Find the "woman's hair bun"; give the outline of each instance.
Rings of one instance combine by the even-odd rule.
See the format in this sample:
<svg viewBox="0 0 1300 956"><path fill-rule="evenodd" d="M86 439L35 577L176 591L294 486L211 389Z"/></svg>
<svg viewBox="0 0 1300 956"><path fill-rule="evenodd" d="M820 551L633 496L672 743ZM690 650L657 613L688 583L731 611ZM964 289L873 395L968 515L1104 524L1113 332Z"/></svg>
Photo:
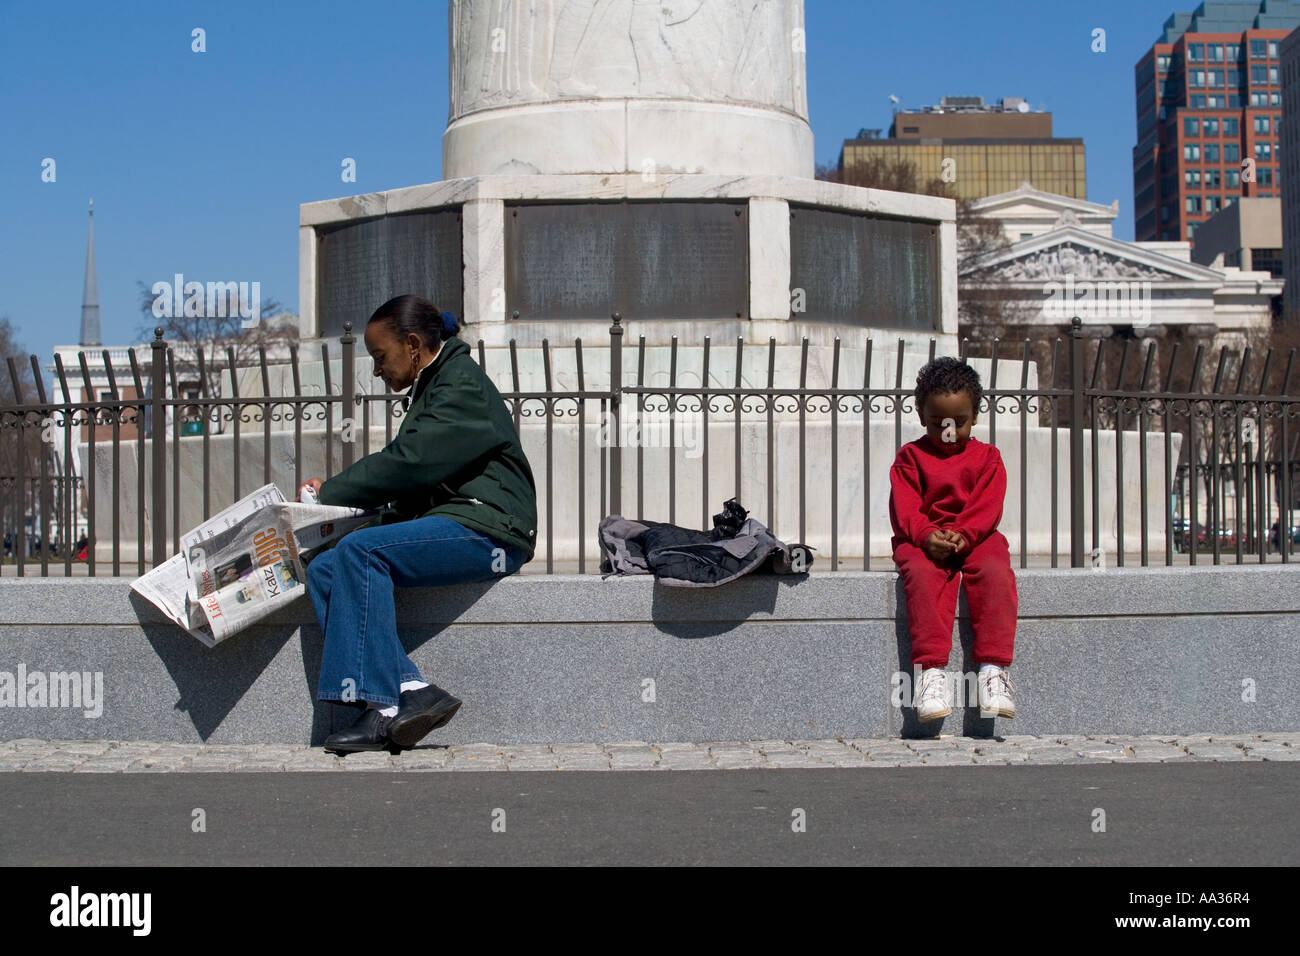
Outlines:
<svg viewBox="0 0 1300 956"><path fill-rule="evenodd" d="M441 310L430 300L414 295L403 295L391 299L378 308L369 319L369 323L387 321L392 323L394 333L400 340L413 332L423 340L427 348L435 349L443 339L455 336L459 329L455 314Z"/></svg>

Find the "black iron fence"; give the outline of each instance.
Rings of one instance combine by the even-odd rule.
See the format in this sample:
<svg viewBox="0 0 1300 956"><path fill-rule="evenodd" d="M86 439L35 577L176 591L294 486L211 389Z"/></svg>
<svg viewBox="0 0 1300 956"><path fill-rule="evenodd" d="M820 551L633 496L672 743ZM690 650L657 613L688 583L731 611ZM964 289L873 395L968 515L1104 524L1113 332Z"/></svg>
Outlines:
<svg viewBox="0 0 1300 956"><path fill-rule="evenodd" d="M1223 559L1289 561L1300 541L1296 496L1300 486L1300 398L1291 388L1296 349L1257 356L1223 347L1211 382L1203 345L1186 355L1153 341L1087 339L1077 318L1063 339L987 343L987 356L963 339L960 357L993 359L979 414L989 441L1011 454L1012 488L1003 515L1019 518L1008 538L1023 568L1032 552L1080 568L1102 561L1151 563L1151 532L1161 533L1164 565ZM507 373L494 375L518 427L538 422L545 432L541 459L531 461L542 492L538 561L554 572L557 497L575 495L576 526L578 572L595 565L585 544L595 531L587 495L600 514L625 514L624 490L635 488L634 516L691 524L697 515L677 513L679 486L698 480L699 527L706 527L722 499L740 494L741 475L762 474L767 500L741 500L780 536L814 545L830 570L848 569L841 546L845 495L860 495L860 568L873 570L870 541L883 530L870 505L873 487L887 491L892 455L872 450L871 425L892 425L894 453L915 416L912 382L904 382L904 341L883 373L871 337L853 344L861 356L860 380L842 374L842 340L834 337L822 382L810 384L809 339L801 340L798 385L777 382L777 343L713 345L705 336L698 383L679 379L678 341L672 337L666 383L647 378L645 337L635 345L635 377L625 383L624 327L616 314L608 332L608 367L596 388L588 381L581 338L573 342L574 380L556 387L551 344L540 343L542 389L522 389L519 345L509 342ZM71 574L74 564L135 576L179 550L183 495L204 519L249 492L242 445L260 434L263 484L273 480L273 437L302 450L305 429L323 431L323 474L371 452L371 429L382 421L386 443L402 413L401 395L356 390L356 342L349 325L338 342L341 375L331 375L331 342L320 342L321 394L304 389L298 348L280 366L259 352L260 395L241 395L234 352L178 356L158 334L145 355L129 350L129 368L114 367L109 354L79 356L79 369L70 372L56 356L56 396L47 393L35 355L30 379L8 360L12 399L0 404L0 531L17 574ZM587 426L606 421L616 434L651 415L667 420L667 474L647 470L645 443L587 442ZM679 476L673 427L687 416L703 419L700 475ZM577 424L576 481L557 488L555 428ZM732 425L728 488L710 476L710 423ZM795 472L777 475L777 422L798 423ZM797 496L797 527L781 527L776 520L778 479ZM199 443L200 479L182 478L181 440ZM1045 550L1030 547L1031 511L1050 528ZM710 359L734 347L729 383L710 370ZM292 454L293 489L307 478L304 454ZM212 453L215 434L232 436L229 455ZM861 456L841 456L845 436L854 432ZM809 441L809 422L828 421L825 438ZM1125 494L1139 498L1136 522L1126 521ZM121 452L133 445L137 466L123 473ZM1015 381L999 380L1000 370L1019 359ZM595 489L587 489L589 456L597 456ZM813 461L830 475L828 484L811 481ZM1103 485L1113 481L1114 503L1103 508ZM745 445L745 423L764 436ZM487 369L488 353L480 340L477 360ZM286 378L277 395L272 373Z"/></svg>

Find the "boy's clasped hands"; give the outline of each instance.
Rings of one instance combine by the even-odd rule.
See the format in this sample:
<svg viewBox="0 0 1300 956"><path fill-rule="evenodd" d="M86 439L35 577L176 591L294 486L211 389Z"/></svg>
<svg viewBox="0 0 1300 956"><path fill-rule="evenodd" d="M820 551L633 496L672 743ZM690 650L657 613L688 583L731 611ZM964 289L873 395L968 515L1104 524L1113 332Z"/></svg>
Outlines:
<svg viewBox="0 0 1300 956"><path fill-rule="evenodd" d="M937 563L941 563L954 555L968 550L968 544L961 534L950 530L940 529L931 533L925 541L923 548L927 555Z"/></svg>

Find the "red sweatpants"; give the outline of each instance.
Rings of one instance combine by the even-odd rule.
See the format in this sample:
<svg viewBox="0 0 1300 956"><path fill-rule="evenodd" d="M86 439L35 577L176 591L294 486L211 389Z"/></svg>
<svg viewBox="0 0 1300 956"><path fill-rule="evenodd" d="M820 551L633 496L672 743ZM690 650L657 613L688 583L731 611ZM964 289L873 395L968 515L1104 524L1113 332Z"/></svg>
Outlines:
<svg viewBox="0 0 1300 956"><path fill-rule="evenodd" d="M950 657L959 583L964 580L974 637L973 657L976 664L990 663L1005 667L1012 663L1018 603L1014 574L1011 567L1008 541L996 530L966 554L937 566L922 549L906 541L899 543L893 553L902 579L909 622L912 664L925 668L946 666Z"/></svg>

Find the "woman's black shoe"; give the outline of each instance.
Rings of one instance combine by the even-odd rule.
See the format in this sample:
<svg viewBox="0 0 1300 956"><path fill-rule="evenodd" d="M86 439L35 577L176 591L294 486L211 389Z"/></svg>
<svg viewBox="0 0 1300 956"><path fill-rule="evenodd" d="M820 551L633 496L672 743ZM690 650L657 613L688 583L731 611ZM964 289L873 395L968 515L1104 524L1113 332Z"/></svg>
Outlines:
<svg viewBox="0 0 1300 956"><path fill-rule="evenodd" d="M433 730L448 723L462 704L460 700L435 685L430 684L426 687L401 693L399 697L399 710L388 729L389 740L402 747L412 747Z"/></svg>
<svg viewBox="0 0 1300 956"><path fill-rule="evenodd" d="M324 750L341 754L360 751L371 751L384 750L389 746L390 738L388 732L394 718L383 716L377 708L367 708L359 720L350 729L333 734L325 740Z"/></svg>

